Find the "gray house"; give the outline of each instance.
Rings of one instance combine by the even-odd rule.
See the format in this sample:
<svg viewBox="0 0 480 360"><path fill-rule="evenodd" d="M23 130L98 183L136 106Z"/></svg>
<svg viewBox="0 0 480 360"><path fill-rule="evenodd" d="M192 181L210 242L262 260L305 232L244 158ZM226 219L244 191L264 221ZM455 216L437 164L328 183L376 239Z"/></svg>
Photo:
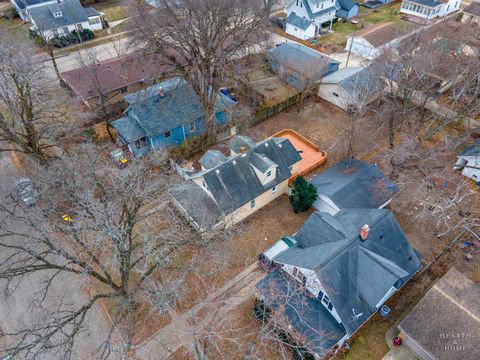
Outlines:
<svg viewBox="0 0 480 360"><path fill-rule="evenodd" d="M267 307L283 308L288 325L286 331L295 339L301 339L302 345L318 359L325 357L337 347L341 347L360 327L372 317L391 296L401 289L420 268L420 256L410 245L392 212L386 209L347 209L340 211L333 216L326 213L316 212L311 215L295 236L283 239L262 254L262 261L272 265L273 270L257 284L258 296Z"/></svg>
<svg viewBox="0 0 480 360"><path fill-rule="evenodd" d="M278 76L286 81L290 85L299 90L304 90L305 88L316 84L322 77L338 70L340 62L331 58L324 54L301 44L295 43L282 43L268 51L268 58L271 64L272 71Z"/></svg>
<svg viewBox="0 0 480 360"><path fill-rule="evenodd" d="M313 206L316 210L329 213L333 216L342 209L367 208L383 208L387 206L393 197L398 191L394 184L386 177L376 165L357 160L349 159L345 159L326 170L309 181L317 188L318 197Z"/></svg>

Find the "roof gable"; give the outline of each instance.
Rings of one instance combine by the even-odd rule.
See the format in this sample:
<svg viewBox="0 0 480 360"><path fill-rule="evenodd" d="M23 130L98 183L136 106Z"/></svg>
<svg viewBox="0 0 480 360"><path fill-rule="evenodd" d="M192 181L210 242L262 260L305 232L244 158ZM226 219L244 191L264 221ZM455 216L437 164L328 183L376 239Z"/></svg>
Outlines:
<svg viewBox="0 0 480 360"><path fill-rule="evenodd" d="M355 37L362 37L375 47L379 47L385 45L390 42L396 39L405 35L406 33L402 30L393 24L394 23L388 22L390 23L380 23L373 25L367 27L355 33Z"/></svg>
<svg viewBox="0 0 480 360"><path fill-rule="evenodd" d="M466 7L462 10L466 13L480 17L480 3L475 1L471 3Z"/></svg>
<svg viewBox="0 0 480 360"><path fill-rule="evenodd" d="M40 31L55 29L66 26L88 21L88 17L86 12L79 0L63 0L62 2L51 5L47 3L41 6L31 8L29 11L29 15ZM60 13L62 16L55 16Z"/></svg>

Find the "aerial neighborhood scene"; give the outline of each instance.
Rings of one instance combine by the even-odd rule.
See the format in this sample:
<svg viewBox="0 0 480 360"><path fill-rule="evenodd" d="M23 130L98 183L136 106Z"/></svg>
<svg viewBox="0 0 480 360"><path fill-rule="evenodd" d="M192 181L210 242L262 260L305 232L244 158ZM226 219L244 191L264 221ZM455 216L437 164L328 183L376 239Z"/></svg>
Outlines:
<svg viewBox="0 0 480 360"><path fill-rule="evenodd" d="M0 0L0 360L480 360L480 0Z"/></svg>

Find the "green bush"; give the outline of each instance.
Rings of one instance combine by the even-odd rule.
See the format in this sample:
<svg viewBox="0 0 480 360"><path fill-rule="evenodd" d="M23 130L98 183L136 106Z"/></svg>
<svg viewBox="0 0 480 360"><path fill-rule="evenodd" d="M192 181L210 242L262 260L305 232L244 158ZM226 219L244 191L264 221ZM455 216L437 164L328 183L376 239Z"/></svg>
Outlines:
<svg viewBox="0 0 480 360"><path fill-rule="evenodd" d="M317 198L317 191L314 185L307 182L304 178L300 176L294 181L292 193L289 198L295 213L304 212L308 210L313 204Z"/></svg>

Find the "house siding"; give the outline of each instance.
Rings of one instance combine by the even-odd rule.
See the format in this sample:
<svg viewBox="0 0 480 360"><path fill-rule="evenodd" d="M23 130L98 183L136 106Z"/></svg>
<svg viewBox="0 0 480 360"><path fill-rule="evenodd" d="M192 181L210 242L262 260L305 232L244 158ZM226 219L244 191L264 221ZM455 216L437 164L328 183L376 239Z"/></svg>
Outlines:
<svg viewBox="0 0 480 360"><path fill-rule="evenodd" d="M250 206L250 201L233 212L226 217L225 222L226 227L229 227L243 220L272 201L279 197L287 192L288 186L288 179L281 183L276 186L277 189L275 194L272 193L272 189L270 188L265 192L258 196L255 200L256 206L252 209Z"/></svg>

